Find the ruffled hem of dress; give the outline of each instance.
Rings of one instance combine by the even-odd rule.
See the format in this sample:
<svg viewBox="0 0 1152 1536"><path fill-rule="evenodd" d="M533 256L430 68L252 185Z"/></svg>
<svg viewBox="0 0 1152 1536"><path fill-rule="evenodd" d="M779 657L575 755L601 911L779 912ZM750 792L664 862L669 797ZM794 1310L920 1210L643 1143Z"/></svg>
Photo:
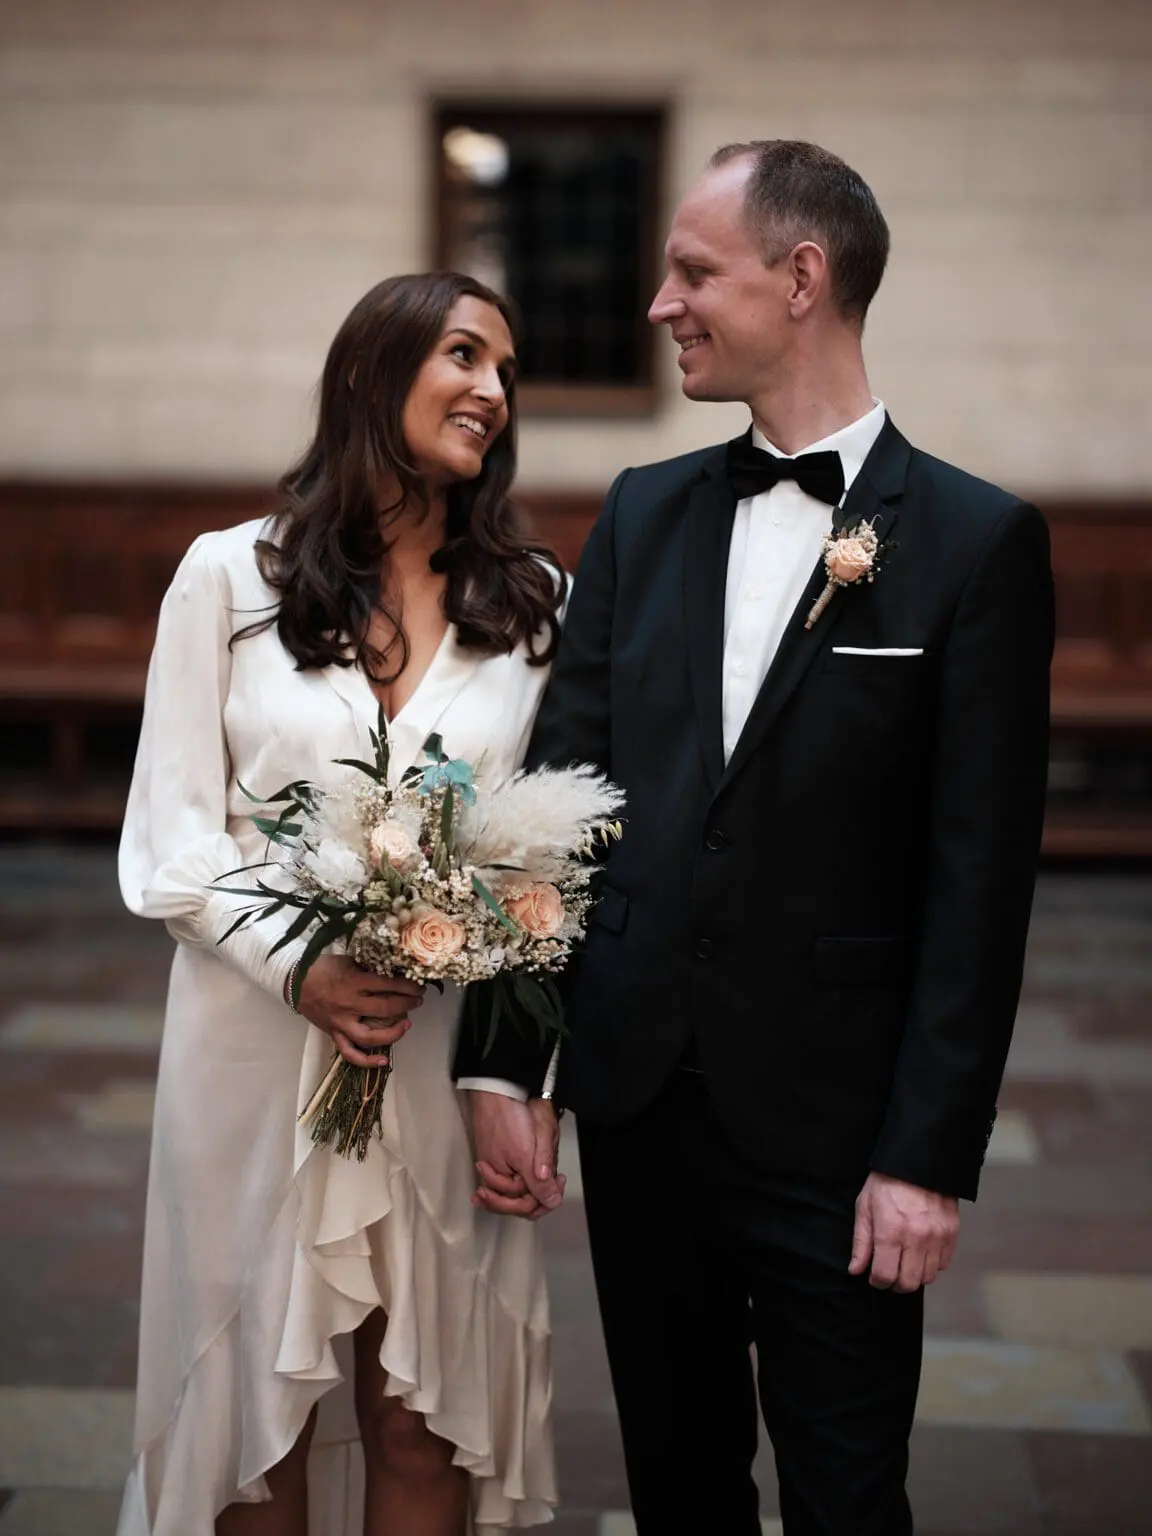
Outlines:
<svg viewBox="0 0 1152 1536"><path fill-rule="evenodd" d="M547 1301L541 1265L510 1264L524 1294L517 1297L499 1282L510 1270L506 1244L491 1244L486 1263L466 1268L467 1238L436 1226L404 1164L375 1141L363 1166L312 1148L297 1170L295 1232L285 1231L294 1202L286 1202L235 1315L195 1359L169 1422L142 1447L125 1491L117 1536L211 1536L216 1516L229 1502L268 1498L264 1475L296 1442L312 1409L346 1379L334 1347L379 1306L389 1315L380 1359L387 1373L386 1391L423 1415L431 1430L457 1447L453 1461L471 1476L474 1530L515 1529L550 1523L557 1500L550 1429L551 1377ZM324 1536L360 1532L359 1444L352 1421L343 1432L317 1436L309 1459L310 1500L324 1509ZM267 1360L250 1341L261 1336L261 1320L279 1316L284 1324ZM481 1211L462 1217L469 1224L502 1221ZM294 1255L290 1277L282 1261L289 1241Z"/></svg>
<svg viewBox="0 0 1152 1536"><path fill-rule="evenodd" d="M529 1223L507 1228L508 1219L473 1210L468 1189L437 1190L438 1214L420 1191L394 1145L375 1140L363 1165L309 1145L295 1176L301 1200L295 1256L276 1375L327 1389L341 1378L332 1340L355 1329L372 1310L382 1306L389 1318L380 1358L387 1375L386 1392L423 1415L430 1429L457 1447L453 1461L473 1478L473 1519L478 1527L509 1529L549 1522L557 1500L550 1430L551 1376L548 1306L542 1265L528 1258L538 1237ZM485 1245L472 1235L492 1224L505 1227L502 1242Z"/></svg>

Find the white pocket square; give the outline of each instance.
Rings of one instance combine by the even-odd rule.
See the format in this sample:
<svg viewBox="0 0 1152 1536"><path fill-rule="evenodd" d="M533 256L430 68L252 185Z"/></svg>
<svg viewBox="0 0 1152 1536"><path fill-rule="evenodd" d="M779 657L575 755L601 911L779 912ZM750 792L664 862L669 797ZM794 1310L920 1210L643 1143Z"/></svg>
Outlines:
<svg viewBox="0 0 1152 1536"><path fill-rule="evenodd" d="M923 648L862 648L842 646L834 646L832 649L834 654L882 657L909 657L920 656L924 654Z"/></svg>

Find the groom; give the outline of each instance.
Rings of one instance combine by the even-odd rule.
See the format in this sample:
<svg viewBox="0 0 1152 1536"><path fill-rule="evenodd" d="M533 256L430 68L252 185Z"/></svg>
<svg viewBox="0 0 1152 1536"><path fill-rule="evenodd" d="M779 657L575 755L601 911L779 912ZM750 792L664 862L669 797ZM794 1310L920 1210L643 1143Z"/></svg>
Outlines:
<svg viewBox="0 0 1152 1536"><path fill-rule="evenodd" d="M923 1289L947 1266L957 1239L959 1198L975 1198L1016 1009L1044 804L1052 606L1046 525L1033 507L911 447L870 392L860 345L864 319L887 262L888 229L869 187L837 157L806 143L771 141L723 147L676 211L651 321L670 327L689 399L746 402L753 421L742 439L620 474L587 544L528 762L592 761L627 791L625 838L610 851L584 954L569 979L568 1024L555 1097L577 1112L588 1225L637 1527L642 1536L694 1531L755 1536L756 1391L773 1445L787 1536L902 1536L913 1529L904 1483L921 1360ZM548 1053L511 1033L488 1054L465 1032L456 1067L463 1086L499 1076L505 1093L471 1093L486 1206L537 1215L559 1198L539 1097Z"/></svg>

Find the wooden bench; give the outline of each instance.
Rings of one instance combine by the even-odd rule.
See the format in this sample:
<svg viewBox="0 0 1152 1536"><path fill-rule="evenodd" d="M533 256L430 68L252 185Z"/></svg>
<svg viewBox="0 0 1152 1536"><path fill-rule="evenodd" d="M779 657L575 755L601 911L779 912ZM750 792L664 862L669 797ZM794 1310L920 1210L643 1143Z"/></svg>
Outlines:
<svg viewBox="0 0 1152 1536"><path fill-rule="evenodd" d="M197 533L263 515L271 501L267 486L0 484L0 515L6 536L0 567L0 719L5 745L0 755L0 829L111 829L120 819L159 601L182 554ZM1053 856L1152 856L1152 778L1140 794L1141 762L1152 763L1152 504L1047 504L1057 588L1058 638L1053 670L1053 792L1044 847ZM573 569L600 497L577 492L526 495L521 500L538 535ZM1106 782L1118 763L1135 788L1114 794Z"/></svg>
<svg viewBox="0 0 1152 1536"><path fill-rule="evenodd" d="M1045 836L1045 851L1058 856L1152 857L1152 504L1123 504L1065 503L1045 507L1051 531L1057 602L1057 638L1052 674L1053 750L1052 795ZM1083 780L1079 794L1073 781L1063 790L1061 777L1074 781L1078 773Z"/></svg>

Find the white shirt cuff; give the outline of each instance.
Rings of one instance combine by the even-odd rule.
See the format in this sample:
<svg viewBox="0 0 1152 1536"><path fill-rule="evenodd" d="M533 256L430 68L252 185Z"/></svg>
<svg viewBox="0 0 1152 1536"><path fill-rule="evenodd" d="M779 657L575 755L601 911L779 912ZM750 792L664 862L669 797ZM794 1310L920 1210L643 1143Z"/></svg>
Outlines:
<svg viewBox="0 0 1152 1536"><path fill-rule="evenodd" d="M514 1099L520 1102L526 1102L529 1096L527 1090L521 1085L503 1079L474 1077L462 1077L457 1080L456 1087L460 1090L480 1091L494 1093Z"/></svg>

